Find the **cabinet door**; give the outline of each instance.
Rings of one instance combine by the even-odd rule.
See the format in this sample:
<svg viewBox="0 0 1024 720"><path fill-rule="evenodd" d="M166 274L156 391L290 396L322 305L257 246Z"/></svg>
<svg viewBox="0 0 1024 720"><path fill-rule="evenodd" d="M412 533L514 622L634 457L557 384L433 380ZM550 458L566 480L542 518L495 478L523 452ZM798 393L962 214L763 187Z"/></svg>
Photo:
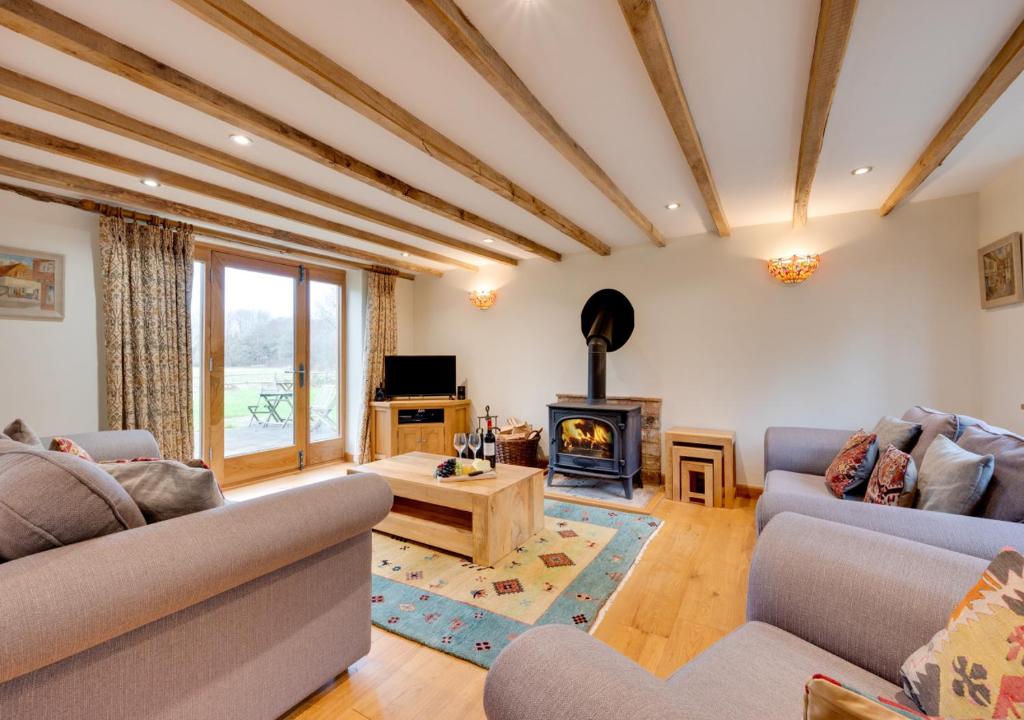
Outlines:
<svg viewBox="0 0 1024 720"><path fill-rule="evenodd" d="M397 442L398 446L396 454L401 454L424 450L421 446L421 431L420 426L414 425L400 425L397 430Z"/></svg>
<svg viewBox="0 0 1024 720"><path fill-rule="evenodd" d="M454 450L448 452L446 446L443 425L437 424L421 426L422 439L421 450L428 453L446 455L454 454Z"/></svg>

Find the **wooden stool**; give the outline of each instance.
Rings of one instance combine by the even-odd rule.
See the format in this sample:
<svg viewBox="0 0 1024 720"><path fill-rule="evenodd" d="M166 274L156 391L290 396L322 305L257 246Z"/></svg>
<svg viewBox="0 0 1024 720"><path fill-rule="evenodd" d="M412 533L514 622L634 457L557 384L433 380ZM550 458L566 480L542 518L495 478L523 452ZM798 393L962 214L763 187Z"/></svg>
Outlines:
<svg viewBox="0 0 1024 720"><path fill-rule="evenodd" d="M665 456L671 460L671 480L666 482L666 496L673 500L691 500L689 493L689 477L683 478L684 463L688 461L701 462L711 465L713 476L712 491L709 506L733 508L735 496L735 433L731 431L713 430L679 427L674 427L665 432ZM701 501L698 493L693 500ZM719 468L714 468L717 459Z"/></svg>

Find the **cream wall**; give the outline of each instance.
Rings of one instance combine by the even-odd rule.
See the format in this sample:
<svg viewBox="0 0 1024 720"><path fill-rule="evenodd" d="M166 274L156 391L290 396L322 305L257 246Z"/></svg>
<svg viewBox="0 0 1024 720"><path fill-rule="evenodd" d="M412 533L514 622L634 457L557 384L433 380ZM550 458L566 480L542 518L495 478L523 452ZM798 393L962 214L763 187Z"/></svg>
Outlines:
<svg viewBox="0 0 1024 720"><path fill-rule="evenodd" d="M1024 432L1024 411L1020 410L1024 398L1024 375L1021 371L1021 361L1024 356L1024 303L987 310L977 310L980 317L981 344L984 349L981 358L981 401L983 417L990 422L1020 432ZM1012 232L1024 232L1024 159L1012 165L982 189L979 194L979 223L978 246L986 245ZM980 293L976 281L976 303L980 303Z"/></svg>
<svg viewBox="0 0 1024 720"><path fill-rule="evenodd" d="M907 205L883 220L873 210L813 219L805 230L794 232L787 224L737 228L729 239L706 234L675 240L666 248L643 247L617 251L608 259L586 254L569 256L560 264L531 259L516 269L494 266L475 275L462 271L416 280L414 316L415 352L457 354L459 379L467 376L476 414L488 403L499 416L516 415L543 426L547 405L558 392L586 392L586 347L579 328L579 309L594 291L610 286L627 294L636 309L636 329L628 345L608 358L608 394L663 397L663 424L735 429L738 435L740 483L761 484L763 432L769 425L804 425L847 428L873 425L882 414L899 413L918 402L968 413L980 412L979 343L975 257L978 215L976 195ZM803 285L785 286L768 277L764 258L806 251L822 252L822 267ZM488 285L498 288L498 303L488 311L475 310L466 299L467 290Z"/></svg>
<svg viewBox="0 0 1024 720"><path fill-rule="evenodd" d="M101 323L98 318L97 278L98 236L96 216L62 206L44 204L7 193L0 193L0 245L65 254L65 317L63 321L42 321L0 318L0 428L15 417L21 416L38 432L45 435L96 430L103 425L103 386L99 356Z"/></svg>

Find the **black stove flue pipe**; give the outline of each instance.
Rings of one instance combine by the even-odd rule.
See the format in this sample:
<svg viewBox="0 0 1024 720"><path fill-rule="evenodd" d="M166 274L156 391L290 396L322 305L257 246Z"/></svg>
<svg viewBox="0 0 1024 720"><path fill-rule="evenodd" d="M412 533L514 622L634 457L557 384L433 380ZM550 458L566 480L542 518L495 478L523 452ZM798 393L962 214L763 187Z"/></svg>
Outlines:
<svg viewBox="0 0 1024 720"><path fill-rule="evenodd" d="M596 292L586 303L581 314L581 330L588 343L588 404L603 403L606 399L606 383L607 353L616 351L627 342L634 328L634 314L633 307L622 293L610 288Z"/></svg>

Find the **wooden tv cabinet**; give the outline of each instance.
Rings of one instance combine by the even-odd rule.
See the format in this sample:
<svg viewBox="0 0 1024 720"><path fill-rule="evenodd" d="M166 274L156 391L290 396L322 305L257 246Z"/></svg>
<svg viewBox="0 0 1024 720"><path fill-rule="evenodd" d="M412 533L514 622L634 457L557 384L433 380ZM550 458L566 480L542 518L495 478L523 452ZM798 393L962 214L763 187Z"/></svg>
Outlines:
<svg viewBox="0 0 1024 720"><path fill-rule="evenodd" d="M374 461L411 452L419 452L452 456L456 455L453 444L454 433L470 431L470 401L444 398L418 398L413 399L372 402L371 440ZM425 422L401 422L400 415L418 412L432 416Z"/></svg>

